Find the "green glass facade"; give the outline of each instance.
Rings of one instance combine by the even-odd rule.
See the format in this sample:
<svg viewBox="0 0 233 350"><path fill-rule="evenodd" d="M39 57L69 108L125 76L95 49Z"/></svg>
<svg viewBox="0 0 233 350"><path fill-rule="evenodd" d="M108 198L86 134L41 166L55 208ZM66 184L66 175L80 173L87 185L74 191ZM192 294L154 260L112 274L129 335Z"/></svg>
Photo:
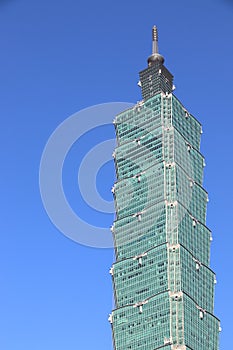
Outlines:
<svg viewBox="0 0 233 350"><path fill-rule="evenodd" d="M200 150L201 124L184 107L172 92L173 77L164 66L162 57L156 53L148 59L148 68L140 72L140 83L142 90L143 99L132 108L116 116L114 122L117 139L117 146L113 155L115 162L117 181L113 187L116 212L116 219L111 229L114 237L116 260L110 271L112 276L115 300L115 307L109 318L112 328L114 350L149 350L164 349L219 350L219 321L214 315L214 292L215 274L210 268L210 254L211 232L206 226L206 208L209 197L202 185L205 162Z"/></svg>

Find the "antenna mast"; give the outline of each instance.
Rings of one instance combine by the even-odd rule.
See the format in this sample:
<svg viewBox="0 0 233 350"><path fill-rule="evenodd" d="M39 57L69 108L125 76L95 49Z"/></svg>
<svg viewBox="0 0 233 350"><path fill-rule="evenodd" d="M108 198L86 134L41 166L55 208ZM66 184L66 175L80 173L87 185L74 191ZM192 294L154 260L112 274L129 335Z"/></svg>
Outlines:
<svg viewBox="0 0 233 350"><path fill-rule="evenodd" d="M158 54L158 31L156 26L153 26L152 31L152 54Z"/></svg>

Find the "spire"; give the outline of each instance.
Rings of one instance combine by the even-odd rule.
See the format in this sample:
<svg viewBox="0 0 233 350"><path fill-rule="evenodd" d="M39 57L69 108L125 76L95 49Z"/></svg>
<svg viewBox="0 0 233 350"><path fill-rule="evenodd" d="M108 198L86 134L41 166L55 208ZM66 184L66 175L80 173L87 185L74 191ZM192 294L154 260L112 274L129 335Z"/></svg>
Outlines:
<svg viewBox="0 0 233 350"><path fill-rule="evenodd" d="M158 53L158 31L156 26L153 26L152 31L152 54L148 59L148 64L149 66L155 63L155 62L159 62L163 64L164 62L164 57Z"/></svg>
<svg viewBox="0 0 233 350"><path fill-rule="evenodd" d="M158 31L156 26L153 26L152 31L152 54L158 54Z"/></svg>

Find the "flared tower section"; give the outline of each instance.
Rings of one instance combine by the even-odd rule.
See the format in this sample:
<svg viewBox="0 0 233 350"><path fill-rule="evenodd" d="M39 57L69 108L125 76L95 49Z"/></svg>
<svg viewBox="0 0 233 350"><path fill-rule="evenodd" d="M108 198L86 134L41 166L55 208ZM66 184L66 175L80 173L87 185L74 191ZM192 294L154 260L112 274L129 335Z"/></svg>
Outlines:
<svg viewBox="0 0 233 350"><path fill-rule="evenodd" d="M164 65L164 58L158 52L158 29L154 27L152 33L152 54L148 59L148 67L140 73L140 85L142 89L143 100L139 102L133 107L116 116L114 121L118 145L113 154L116 170L117 180L112 189L114 196L116 212L116 219L111 229L113 233L116 257L116 261L110 270L112 276L116 308L112 312L109 318L112 328L114 350L154 350L159 349L186 350L219 350L219 321L214 315L214 294L215 274L210 268L210 252L211 232L206 226L206 210L208 195L202 185L205 161L200 149L201 124L185 108L173 93L173 76Z"/></svg>

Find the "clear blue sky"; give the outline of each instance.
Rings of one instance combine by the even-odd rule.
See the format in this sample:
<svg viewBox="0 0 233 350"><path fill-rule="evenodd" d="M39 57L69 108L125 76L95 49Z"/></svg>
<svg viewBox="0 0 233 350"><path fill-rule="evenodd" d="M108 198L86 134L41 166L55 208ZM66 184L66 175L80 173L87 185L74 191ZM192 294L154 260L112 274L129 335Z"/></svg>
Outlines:
<svg viewBox="0 0 233 350"><path fill-rule="evenodd" d="M160 51L165 57L165 65L175 76L176 94L190 112L203 123L202 153L206 156L205 183L210 199L207 222L213 233L214 238L211 254L211 265L217 274L215 313L221 320L223 330L221 334L221 349L228 349L232 342L232 269L233 263L232 194L233 106L232 102L233 60L233 2L229 0L166 0L125 1L27 0L0 0L0 105L1 127L1 194L0 303L0 349L5 350L42 350L112 349L111 332L107 317L112 308L112 286L108 271L113 259L113 251L82 246L68 239L53 226L42 205L38 183L38 174L41 155L49 136L60 123L72 114L86 107L105 102L120 101L136 102L142 98L137 84L139 71L146 67L146 61L151 49L151 27L155 24L159 27ZM72 156L71 152L64 177L68 197L74 206L80 199L76 182L78 159L76 150ZM114 179L112 163L102 169L103 181L96 185L105 199L111 199L110 189ZM93 212L86 209L80 214L87 220L99 222L105 227L110 226L114 217L109 214L96 215L93 220ZM88 148L88 142L97 144L103 135L91 135L82 145L82 151ZM114 135L110 127L105 133L107 138Z"/></svg>

